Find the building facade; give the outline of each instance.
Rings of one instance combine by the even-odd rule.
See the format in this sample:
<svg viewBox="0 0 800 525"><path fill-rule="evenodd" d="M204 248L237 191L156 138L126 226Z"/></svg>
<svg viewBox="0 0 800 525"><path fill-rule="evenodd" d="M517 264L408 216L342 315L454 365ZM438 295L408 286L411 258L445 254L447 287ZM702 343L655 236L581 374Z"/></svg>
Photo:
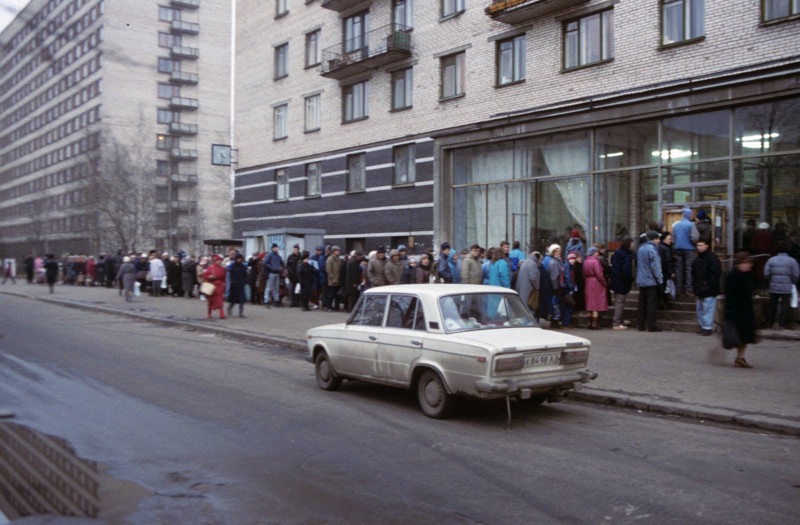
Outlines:
<svg viewBox="0 0 800 525"><path fill-rule="evenodd" d="M368 249L409 239L417 248L446 241L460 248L476 243L492 247L504 239L521 241L525 248L543 248L577 227L588 242L613 243L646 230L651 222L670 222L676 210L686 206L709 213L715 226L715 249L726 254L745 244L748 223L768 222L777 231L797 235L800 200L800 5L786 0L439 0L427 2L408 0L275 0L263 11L263 2L242 0L237 3L235 140L240 159L234 182L234 231L251 237L270 228L296 225L325 229L327 242Z"/></svg>
<svg viewBox="0 0 800 525"><path fill-rule="evenodd" d="M184 0L109 2L102 0L33 0L0 35L0 123L0 250L7 257L19 257L28 251L63 253L93 253L117 250L199 250L204 238L230 237L231 213L229 148L212 165L212 144L230 145L231 6L224 2Z"/></svg>

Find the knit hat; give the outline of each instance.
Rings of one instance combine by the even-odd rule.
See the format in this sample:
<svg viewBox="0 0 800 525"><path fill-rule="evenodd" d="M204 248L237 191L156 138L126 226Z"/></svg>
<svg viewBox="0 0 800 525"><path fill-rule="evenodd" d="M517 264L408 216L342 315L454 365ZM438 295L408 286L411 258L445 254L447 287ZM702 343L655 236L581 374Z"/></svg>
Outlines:
<svg viewBox="0 0 800 525"><path fill-rule="evenodd" d="M407 251L407 249L405 245L401 244L399 244L397 248L398 251Z"/></svg>
<svg viewBox="0 0 800 525"><path fill-rule="evenodd" d="M653 230L651 230L646 233L647 239L651 241L656 239L659 238L659 233Z"/></svg>
<svg viewBox="0 0 800 525"><path fill-rule="evenodd" d="M594 246L593 246L589 248L587 252L587 257L591 257L594 254L598 252L598 248Z"/></svg>
<svg viewBox="0 0 800 525"><path fill-rule="evenodd" d="M129 263L131 260L129 256L124 256L123 258L123 262L125 263Z"/></svg>
<svg viewBox="0 0 800 525"><path fill-rule="evenodd" d="M555 250L560 249L560 247L559 245L554 243L548 247L547 253L552 256L554 254Z"/></svg>
<svg viewBox="0 0 800 525"><path fill-rule="evenodd" d="M277 243L273 243L271 246L271 249L278 248L278 247Z"/></svg>
<svg viewBox="0 0 800 525"><path fill-rule="evenodd" d="M385 253L385 248L382 246L379 246L375 252L376 254L379 253Z"/></svg>
<svg viewBox="0 0 800 525"><path fill-rule="evenodd" d="M331 250L334 251L341 251L341 249L338 245L334 245Z"/></svg>
<svg viewBox="0 0 800 525"><path fill-rule="evenodd" d="M440 251L443 251L451 248L450 244L446 242L443 242L440 247Z"/></svg>
<svg viewBox="0 0 800 525"><path fill-rule="evenodd" d="M571 234L571 238L579 238L580 236L580 234L578 230L572 230Z"/></svg>
<svg viewBox="0 0 800 525"><path fill-rule="evenodd" d="M567 258L569 260L576 260L577 258L577 256L575 252L570 252Z"/></svg>
<svg viewBox="0 0 800 525"><path fill-rule="evenodd" d="M698 220L704 221L708 218L707 214L705 210L700 210L697 215Z"/></svg>
<svg viewBox="0 0 800 525"><path fill-rule="evenodd" d="M391 249L390 252L389 256L392 257L396 255L399 256L399 251L395 249Z"/></svg>
<svg viewBox="0 0 800 525"><path fill-rule="evenodd" d="M761 230L768 230L769 228L769 224L766 222L761 222L760 224L759 222L758 229Z"/></svg>
<svg viewBox="0 0 800 525"><path fill-rule="evenodd" d="M682 216L687 219L691 219L693 214L692 210L688 207L684 207L682 211Z"/></svg>
<svg viewBox="0 0 800 525"><path fill-rule="evenodd" d="M214 261L223 260L223 256L219 254L215 254L213 257L213 259Z"/></svg>

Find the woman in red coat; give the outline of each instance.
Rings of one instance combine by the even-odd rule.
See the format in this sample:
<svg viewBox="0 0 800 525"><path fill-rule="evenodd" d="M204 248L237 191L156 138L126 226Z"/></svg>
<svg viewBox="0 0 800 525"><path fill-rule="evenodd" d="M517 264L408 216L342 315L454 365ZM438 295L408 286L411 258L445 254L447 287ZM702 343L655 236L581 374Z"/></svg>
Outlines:
<svg viewBox="0 0 800 525"><path fill-rule="evenodd" d="M225 319L224 306L224 298L226 283L226 272L222 265L223 258L220 254L213 255L213 263L208 266L202 275L204 282L209 282L214 284L215 290L213 295L206 296L206 300L208 312L207 315L208 319L212 319L212 310L219 309L220 319Z"/></svg>
<svg viewBox="0 0 800 525"><path fill-rule="evenodd" d="M599 312L608 310L607 293L607 283L603 269L602 264L598 258L599 253L597 247L593 247L588 250L586 259L583 265L583 274L585 282L585 296L586 310L591 313L589 329L599 330Z"/></svg>

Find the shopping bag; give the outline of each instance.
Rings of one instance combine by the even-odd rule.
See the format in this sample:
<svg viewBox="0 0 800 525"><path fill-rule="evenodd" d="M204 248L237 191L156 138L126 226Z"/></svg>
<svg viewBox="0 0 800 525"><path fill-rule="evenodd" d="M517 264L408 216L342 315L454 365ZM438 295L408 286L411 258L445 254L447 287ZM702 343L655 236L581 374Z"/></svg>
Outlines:
<svg viewBox="0 0 800 525"><path fill-rule="evenodd" d="M722 325L722 344L725 349L731 349L742 345L735 322L731 320L725 320Z"/></svg>
<svg viewBox="0 0 800 525"><path fill-rule="evenodd" d="M167 278L166 276L161 279L161 286L160 284L161 289L167 289L168 285L167 282Z"/></svg>
<svg viewBox="0 0 800 525"><path fill-rule="evenodd" d="M213 283L209 282L203 282L200 286L200 293L206 295L213 295L215 291L215 286Z"/></svg>
<svg viewBox="0 0 800 525"><path fill-rule="evenodd" d="M134 284L134 296L139 297L141 294L141 283L137 281Z"/></svg>
<svg viewBox="0 0 800 525"><path fill-rule="evenodd" d="M797 308L798 306L798 293L797 286L793 285L791 290L790 305L791 308Z"/></svg>
<svg viewBox="0 0 800 525"><path fill-rule="evenodd" d="M674 280L670 279L667 279L666 283L665 292L668 296L669 295L672 300L675 300L676 294L676 288Z"/></svg>

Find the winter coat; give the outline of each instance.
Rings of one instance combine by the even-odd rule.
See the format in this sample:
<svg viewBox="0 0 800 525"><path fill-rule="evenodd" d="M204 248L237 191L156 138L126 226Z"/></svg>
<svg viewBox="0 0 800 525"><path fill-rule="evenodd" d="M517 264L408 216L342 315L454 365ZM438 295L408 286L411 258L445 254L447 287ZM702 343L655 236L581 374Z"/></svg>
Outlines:
<svg viewBox="0 0 800 525"><path fill-rule="evenodd" d="M166 275L166 270L163 262L160 258L156 257L150 260L149 267L150 272L152 281L161 281Z"/></svg>
<svg viewBox="0 0 800 525"><path fill-rule="evenodd" d="M661 262L656 243L649 241L639 246L637 253L636 285L641 288L661 285L664 281L661 269Z"/></svg>
<svg viewBox="0 0 800 525"><path fill-rule="evenodd" d="M463 259L461 267L461 280L462 284L481 284L483 280L483 274L480 261L470 254Z"/></svg>
<svg viewBox="0 0 800 525"><path fill-rule="evenodd" d="M58 262L54 258L49 258L45 260L44 265L47 282L50 284L54 283L58 274L59 266Z"/></svg>
<svg viewBox="0 0 800 525"><path fill-rule="evenodd" d="M353 295L357 296L359 293L359 286L361 283L362 271L359 257L352 257L350 261L349 260L346 267L345 290L345 295Z"/></svg>
<svg viewBox="0 0 800 525"><path fill-rule="evenodd" d="M261 274L266 278L271 274L280 274L284 266L281 256L277 252L270 251L263 259Z"/></svg>
<svg viewBox="0 0 800 525"><path fill-rule="evenodd" d="M385 271L385 267L387 263L387 258L380 259L376 256L369 261L367 269L367 275L370 287L374 287L386 285Z"/></svg>
<svg viewBox="0 0 800 525"><path fill-rule="evenodd" d="M725 309L724 317L726 321L733 321L742 344L748 344L755 343L756 337L753 306L754 280L754 272L742 272L735 268L726 275L726 286Z"/></svg>
<svg viewBox="0 0 800 525"><path fill-rule="evenodd" d="M214 284L215 290L211 296L206 296L207 305L209 310L220 308L222 308L224 304L224 297L226 285L226 273L225 268L216 264L212 263L205 269L202 275L203 280Z"/></svg>
<svg viewBox="0 0 800 525"><path fill-rule="evenodd" d="M796 260L784 253L781 253L767 260L764 270L764 277L769 280L770 288L770 293L779 294L790 294L792 286L796 284L800 278L800 266Z"/></svg>
<svg viewBox="0 0 800 525"><path fill-rule="evenodd" d="M631 291L633 283L633 256L629 250L620 249L615 251L611 258L611 273L610 282L611 290L617 294L623 295L627 294Z"/></svg>
<svg viewBox="0 0 800 525"><path fill-rule="evenodd" d="M238 304L245 301L245 286L248 282L248 272L246 264L235 262L228 267L228 282L227 299L229 303Z"/></svg>
<svg viewBox="0 0 800 525"><path fill-rule="evenodd" d="M600 260L595 256L590 256L583 262L583 274L585 282L585 306L587 311L604 311L608 310L608 304L606 292L607 283Z"/></svg>
<svg viewBox="0 0 800 525"><path fill-rule="evenodd" d="M665 280L670 279L675 273L675 263L674 254L672 246L661 242L658 246L659 254L661 258L662 274Z"/></svg>
<svg viewBox="0 0 800 525"><path fill-rule="evenodd" d="M286 264L287 272L289 280L293 284L297 283L299 279L298 270L302 260L300 254L296 254L293 252L287 257Z"/></svg>
<svg viewBox="0 0 800 525"><path fill-rule="evenodd" d="M520 265L525 259L525 255L522 250L517 248L510 251L509 255L509 259L511 263L511 268L512 272L518 271Z"/></svg>
<svg viewBox="0 0 800 525"><path fill-rule="evenodd" d="M337 287L342 284L341 273L343 262L340 257L332 253L326 260L326 264L325 264L328 283L329 287Z"/></svg>
<svg viewBox="0 0 800 525"><path fill-rule="evenodd" d="M197 280L197 276L196 263L189 258L186 258L181 265L182 275L182 290L186 292L192 293Z"/></svg>
<svg viewBox="0 0 800 525"><path fill-rule="evenodd" d="M384 266L384 275L387 285L401 284L404 271L405 271L402 261L397 261L396 263L389 258Z"/></svg>
<svg viewBox="0 0 800 525"><path fill-rule="evenodd" d="M561 276L563 269L563 263L560 257L551 257L551 261L548 265L548 272L551 283L552 289L555 291L560 290L561 280Z"/></svg>
<svg viewBox="0 0 800 525"><path fill-rule="evenodd" d="M414 283L421 284L426 284L430 283L430 272L431 274L430 266L425 266L418 264L414 271Z"/></svg>
<svg viewBox="0 0 800 525"><path fill-rule="evenodd" d="M579 238L570 238L565 248L564 255L569 255L569 253L575 252L576 254L580 254L581 258L585 259L585 250L584 246L582 242Z"/></svg>
<svg viewBox="0 0 800 525"><path fill-rule="evenodd" d="M695 296L699 298L715 297L720 294L720 290L721 264L718 256L709 249L702 253L699 253L692 263L692 286Z"/></svg>
<svg viewBox="0 0 800 525"><path fill-rule="evenodd" d="M449 260L448 256L442 253L439 258L438 263L438 272L439 278L441 282L448 283L453 283L453 276L451 264Z"/></svg>
<svg viewBox="0 0 800 525"><path fill-rule="evenodd" d="M510 268L506 261L501 259L491 263L489 275L489 285L496 286L500 286L506 288L511 288L511 281Z"/></svg>
<svg viewBox="0 0 800 525"><path fill-rule="evenodd" d="M698 241L703 241L711 246L712 242L713 232L713 228L710 220L703 220L697 222L696 227L699 234Z"/></svg>
<svg viewBox="0 0 800 525"><path fill-rule="evenodd" d="M526 304L532 292L539 289L540 279L539 267L535 257L532 255L519 264L515 289Z"/></svg>
<svg viewBox="0 0 800 525"><path fill-rule="evenodd" d="M688 208L684 208L682 214L682 219L673 224L673 236L675 249L694 250L694 245L697 241L699 237L699 233L695 224L691 221L692 211Z"/></svg>
<svg viewBox="0 0 800 525"><path fill-rule="evenodd" d="M299 267L297 277L301 287L301 294L304 297L309 297L313 288L315 277L315 270L311 264L307 263L301 263Z"/></svg>
<svg viewBox="0 0 800 525"><path fill-rule="evenodd" d="M136 281L136 270L134 264L130 262L127 262L122 265L116 276L116 280L122 282L122 288L127 292L134 292L134 284Z"/></svg>
<svg viewBox="0 0 800 525"><path fill-rule="evenodd" d="M168 282L172 289L172 294L183 294L183 276L181 264L177 262L171 262L169 267L167 271Z"/></svg>
<svg viewBox="0 0 800 525"><path fill-rule="evenodd" d="M549 271L550 263L554 260L550 255L546 255L539 266L540 277L539 296L539 305L536 312L537 317L545 319L552 314L552 309L553 287Z"/></svg>

